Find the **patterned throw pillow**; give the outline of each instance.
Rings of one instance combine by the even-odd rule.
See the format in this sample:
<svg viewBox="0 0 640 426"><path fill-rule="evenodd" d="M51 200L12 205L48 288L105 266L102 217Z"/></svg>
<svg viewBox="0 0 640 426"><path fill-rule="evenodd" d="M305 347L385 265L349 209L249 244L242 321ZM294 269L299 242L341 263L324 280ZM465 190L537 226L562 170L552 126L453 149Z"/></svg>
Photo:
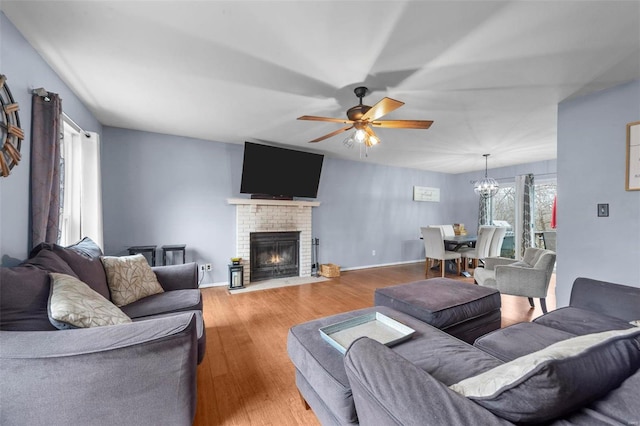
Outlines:
<svg viewBox="0 0 640 426"><path fill-rule="evenodd" d="M118 257L112 256L102 256L101 258L106 274L112 301L118 307L126 305L148 296L159 293L164 291L151 268L142 254Z"/></svg>
<svg viewBox="0 0 640 426"><path fill-rule="evenodd" d="M131 323L131 319L112 303L78 279L69 275L57 273L50 273L51 287L48 305L48 312L51 323L58 329L82 328Z"/></svg>

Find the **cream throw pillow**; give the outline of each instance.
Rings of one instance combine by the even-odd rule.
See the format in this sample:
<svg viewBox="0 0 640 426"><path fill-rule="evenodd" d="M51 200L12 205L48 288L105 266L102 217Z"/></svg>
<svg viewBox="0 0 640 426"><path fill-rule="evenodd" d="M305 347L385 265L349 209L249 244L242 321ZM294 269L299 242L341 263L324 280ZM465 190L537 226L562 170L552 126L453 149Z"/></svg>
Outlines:
<svg viewBox="0 0 640 426"><path fill-rule="evenodd" d="M151 268L142 254L118 257L112 256L102 256L101 258L106 274L112 301L118 307L126 305L148 296L159 293L164 291Z"/></svg>
<svg viewBox="0 0 640 426"><path fill-rule="evenodd" d="M48 308L50 321L55 327L60 329L92 327L130 323L131 319L112 303L80 280L69 275L58 273L50 273L51 287Z"/></svg>

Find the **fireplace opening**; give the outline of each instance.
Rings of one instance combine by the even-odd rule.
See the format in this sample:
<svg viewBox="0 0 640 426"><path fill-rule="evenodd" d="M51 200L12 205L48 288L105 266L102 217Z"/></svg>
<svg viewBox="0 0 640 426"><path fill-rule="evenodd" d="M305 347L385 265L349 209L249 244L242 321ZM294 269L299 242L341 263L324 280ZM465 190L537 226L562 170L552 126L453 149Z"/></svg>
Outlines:
<svg viewBox="0 0 640 426"><path fill-rule="evenodd" d="M295 276L299 276L299 243L300 231L294 232L254 232L250 234L250 282Z"/></svg>

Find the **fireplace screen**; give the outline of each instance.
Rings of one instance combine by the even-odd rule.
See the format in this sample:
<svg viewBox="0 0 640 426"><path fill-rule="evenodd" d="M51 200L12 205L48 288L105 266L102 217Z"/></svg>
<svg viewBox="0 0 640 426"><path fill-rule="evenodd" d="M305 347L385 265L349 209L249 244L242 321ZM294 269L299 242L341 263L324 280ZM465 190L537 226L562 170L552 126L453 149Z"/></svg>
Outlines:
<svg viewBox="0 0 640 426"><path fill-rule="evenodd" d="M250 235L250 281L256 281L295 276L299 276L299 240L300 232L257 232Z"/></svg>

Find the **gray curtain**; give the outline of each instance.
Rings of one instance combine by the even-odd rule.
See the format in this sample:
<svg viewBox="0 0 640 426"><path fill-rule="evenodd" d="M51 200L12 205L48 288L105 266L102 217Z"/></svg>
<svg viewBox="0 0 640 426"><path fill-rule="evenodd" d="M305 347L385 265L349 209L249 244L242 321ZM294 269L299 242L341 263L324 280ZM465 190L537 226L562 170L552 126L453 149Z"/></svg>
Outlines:
<svg viewBox="0 0 640 426"><path fill-rule="evenodd" d="M525 247L532 247L532 214L534 199L534 174L528 174L524 176L523 194L522 213L522 220L521 239L522 243L520 247L520 252L521 256L524 256Z"/></svg>
<svg viewBox="0 0 640 426"><path fill-rule="evenodd" d="M59 217L61 197L60 184L61 117L62 111L60 98L57 94L49 93L47 99L33 94L32 104L31 155L30 181L31 242L31 249L42 242L56 243L58 239L59 227Z"/></svg>

